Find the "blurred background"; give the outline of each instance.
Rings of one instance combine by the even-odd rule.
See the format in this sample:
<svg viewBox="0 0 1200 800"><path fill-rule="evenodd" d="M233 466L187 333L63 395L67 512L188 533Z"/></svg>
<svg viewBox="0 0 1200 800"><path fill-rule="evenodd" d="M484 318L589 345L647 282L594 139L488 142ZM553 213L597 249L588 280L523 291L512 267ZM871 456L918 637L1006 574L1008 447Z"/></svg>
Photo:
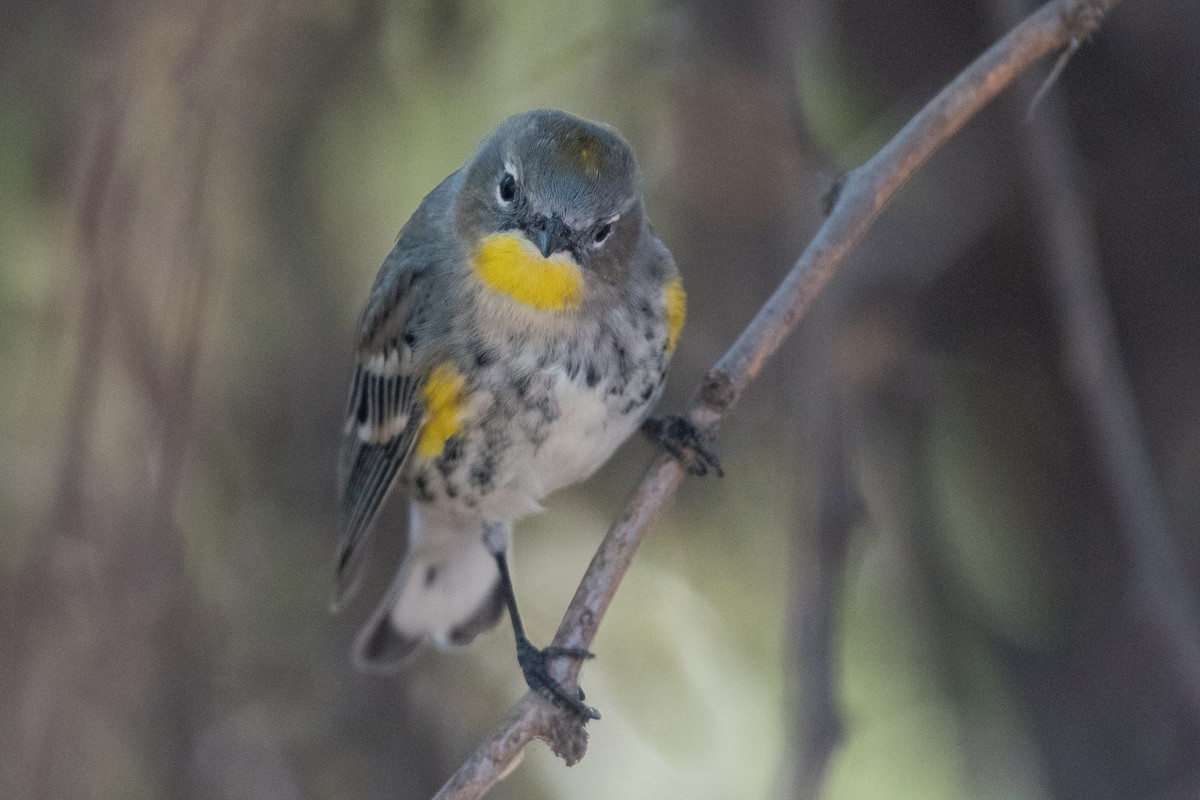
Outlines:
<svg viewBox="0 0 1200 800"><path fill-rule="evenodd" d="M12 800L95 798L428 798L524 690L506 623L460 653L429 652L394 680L354 674L348 644L403 551L398 503L383 518L368 586L342 615L328 614L336 517L332 475L356 318L377 268L415 204L510 112L552 106L617 125L640 155L652 220L683 268L691 305L663 408L676 411L781 279L821 219L821 197L1030 6L1016 0L756 0L439 2L10 0L0 7L0 797ZM721 431L724 480L690 480L650 534L602 627L581 682L601 711L586 759L568 770L538 743L494 798L1192 798L1200 796L1200 55L1200 5L1188 0L1122 3L1027 120L1030 98L1049 62L972 122L907 185ZM652 448L632 441L588 485L561 493L517 529L515 581L535 641L548 641L598 541L634 486Z"/></svg>

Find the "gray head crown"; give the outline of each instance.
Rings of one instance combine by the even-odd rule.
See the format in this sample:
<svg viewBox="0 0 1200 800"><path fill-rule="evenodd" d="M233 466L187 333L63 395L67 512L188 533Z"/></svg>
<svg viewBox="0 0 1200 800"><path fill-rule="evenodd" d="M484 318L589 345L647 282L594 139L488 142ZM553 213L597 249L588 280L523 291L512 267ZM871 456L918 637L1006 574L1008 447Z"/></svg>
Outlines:
<svg viewBox="0 0 1200 800"><path fill-rule="evenodd" d="M494 231L521 231L548 257L556 252L568 251L580 265L606 272L627 257L641 229L641 196L637 166L631 149L614 129L555 110L536 110L510 117L486 140L467 167L466 181L458 209L459 227L471 242Z"/></svg>

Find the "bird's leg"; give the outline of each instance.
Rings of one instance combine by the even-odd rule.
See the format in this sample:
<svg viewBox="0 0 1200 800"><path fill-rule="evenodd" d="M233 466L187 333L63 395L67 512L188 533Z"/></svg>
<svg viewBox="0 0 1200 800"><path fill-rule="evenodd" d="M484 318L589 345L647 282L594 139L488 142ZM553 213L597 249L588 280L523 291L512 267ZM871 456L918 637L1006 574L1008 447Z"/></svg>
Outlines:
<svg viewBox="0 0 1200 800"><path fill-rule="evenodd" d="M548 659L560 657L583 659L590 659L594 655L586 650L576 648L548 647L539 649L527 638L517 606L515 595L504 550L493 553L500 572L502 593L509 612L516 641L517 658L526 682L530 688L555 701L565 705L586 719L600 719L599 712L583 702L584 696L582 689L578 689L576 694L570 693L548 673L547 666Z"/></svg>
<svg viewBox="0 0 1200 800"><path fill-rule="evenodd" d="M649 417L642 423L641 431L649 439L662 447L683 465L688 474L700 476L706 475L711 471L719 477L724 475L717 455L709 449L709 437L699 431L693 423L685 417L673 415L667 415L660 417Z"/></svg>

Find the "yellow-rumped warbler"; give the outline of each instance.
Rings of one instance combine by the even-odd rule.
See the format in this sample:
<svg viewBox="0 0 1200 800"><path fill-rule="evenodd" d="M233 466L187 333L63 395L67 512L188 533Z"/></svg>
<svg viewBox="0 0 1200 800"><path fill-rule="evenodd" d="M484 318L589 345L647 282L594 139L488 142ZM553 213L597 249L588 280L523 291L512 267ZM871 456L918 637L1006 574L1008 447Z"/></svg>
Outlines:
<svg viewBox="0 0 1200 800"><path fill-rule="evenodd" d="M549 657L589 657L585 651L537 650L524 634L506 562L513 521L536 510L546 494L591 475L643 421L661 393L666 369L684 321L685 296L674 260L648 225L633 152L614 129L557 111L539 110L511 117L481 145L473 158L429 193L403 229L376 279L362 317L338 476L343 512L335 603L345 599L355 587L367 533L392 485L398 481L411 501L408 551L387 594L357 639L354 658L361 669L385 670L396 666L426 638L440 645L465 643L497 622L507 603L517 641L518 660L529 686L590 716L596 713L549 677L544 664ZM684 421L650 421L646 430L699 473L717 464Z"/></svg>

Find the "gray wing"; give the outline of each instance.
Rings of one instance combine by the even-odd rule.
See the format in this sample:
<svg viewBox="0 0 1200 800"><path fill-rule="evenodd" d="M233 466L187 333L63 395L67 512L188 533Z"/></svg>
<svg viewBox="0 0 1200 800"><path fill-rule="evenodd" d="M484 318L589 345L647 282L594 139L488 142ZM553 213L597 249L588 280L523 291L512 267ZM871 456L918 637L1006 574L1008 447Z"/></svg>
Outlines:
<svg viewBox="0 0 1200 800"><path fill-rule="evenodd" d="M334 604L342 603L357 588L366 542L373 522L412 447L421 422L420 381L413 350L412 311L422 291L423 269L406 262L401 241L385 263L362 318L359 346L347 406L338 471L338 486L341 505L341 527L336 559Z"/></svg>
<svg viewBox="0 0 1200 800"><path fill-rule="evenodd" d="M334 607L350 597L357 586L370 528L411 450L423 419L420 388L426 376L422 366L434 335L427 323L433 282L430 267L448 256L442 232L452 214L452 201L462 170L449 176L427 196L404 227L377 277L361 319L355 369L348 402L337 476L341 510L341 532L336 557Z"/></svg>

